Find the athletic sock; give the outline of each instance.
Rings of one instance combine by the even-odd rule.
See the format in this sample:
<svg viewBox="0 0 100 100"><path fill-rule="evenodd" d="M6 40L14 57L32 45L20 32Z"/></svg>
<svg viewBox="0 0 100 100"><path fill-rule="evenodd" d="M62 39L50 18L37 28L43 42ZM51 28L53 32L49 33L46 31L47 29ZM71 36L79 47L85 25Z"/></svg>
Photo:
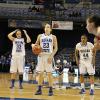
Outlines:
<svg viewBox="0 0 100 100"><path fill-rule="evenodd" d="M85 87L84 83L81 83L81 88L84 89Z"/></svg>
<svg viewBox="0 0 100 100"><path fill-rule="evenodd" d="M23 75L19 75L19 85L22 85L23 79Z"/></svg>

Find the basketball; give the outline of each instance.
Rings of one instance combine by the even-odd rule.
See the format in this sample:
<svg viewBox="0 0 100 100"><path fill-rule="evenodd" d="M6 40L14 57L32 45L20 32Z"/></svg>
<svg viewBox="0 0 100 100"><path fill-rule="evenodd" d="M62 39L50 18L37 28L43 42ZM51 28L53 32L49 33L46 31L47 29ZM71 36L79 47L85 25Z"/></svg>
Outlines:
<svg viewBox="0 0 100 100"><path fill-rule="evenodd" d="M40 54L42 50L42 47L41 49L40 45L35 44L33 45L32 46L32 52L36 55Z"/></svg>

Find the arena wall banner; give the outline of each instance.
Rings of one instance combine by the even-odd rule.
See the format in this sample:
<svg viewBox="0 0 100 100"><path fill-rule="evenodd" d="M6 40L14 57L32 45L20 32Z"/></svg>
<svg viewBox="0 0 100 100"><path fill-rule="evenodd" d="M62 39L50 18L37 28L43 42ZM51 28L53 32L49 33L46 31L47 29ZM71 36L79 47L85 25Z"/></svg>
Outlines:
<svg viewBox="0 0 100 100"><path fill-rule="evenodd" d="M18 20L14 19L8 19L8 27L12 27L19 28L19 27L26 28L43 28L43 25L46 23L48 23L48 21L44 21L36 20L23 20L19 19L21 20L16 19Z"/></svg>
<svg viewBox="0 0 100 100"><path fill-rule="evenodd" d="M52 28L54 29L67 30L73 30L73 22L71 21L52 21Z"/></svg>

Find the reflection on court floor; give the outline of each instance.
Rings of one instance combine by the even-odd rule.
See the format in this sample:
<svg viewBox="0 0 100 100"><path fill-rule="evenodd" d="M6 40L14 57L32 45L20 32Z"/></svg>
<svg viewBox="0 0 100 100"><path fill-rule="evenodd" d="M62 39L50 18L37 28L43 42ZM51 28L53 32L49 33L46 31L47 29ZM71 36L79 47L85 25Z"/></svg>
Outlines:
<svg viewBox="0 0 100 100"><path fill-rule="evenodd" d="M69 87L67 89L67 85L64 84L63 83L61 87L59 87L58 80L54 86L54 95L52 96L48 96L48 84L43 84L43 89L42 87L43 94L39 96L40 95L34 95L37 89L37 84L35 83L33 83L33 79L31 83L27 82L23 82L23 85L24 89L19 89L19 83L17 80L14 88L15 89L11 89L9 88L10 84L10 74L8 73L9 74L0 73L0 100L100 100L100 80L96 80L95 85L95 95L93 96L92 97L89 93L90 86L89 82L88 84L89 80L88 78L86 81L87 84L85 84L86 88L86 94L82 95L79 94L80 90L79 86L80 87L79 82L78 84L74 83L76 84L73 83L73 85L70 81L70 84L68 84Z"/></svg>

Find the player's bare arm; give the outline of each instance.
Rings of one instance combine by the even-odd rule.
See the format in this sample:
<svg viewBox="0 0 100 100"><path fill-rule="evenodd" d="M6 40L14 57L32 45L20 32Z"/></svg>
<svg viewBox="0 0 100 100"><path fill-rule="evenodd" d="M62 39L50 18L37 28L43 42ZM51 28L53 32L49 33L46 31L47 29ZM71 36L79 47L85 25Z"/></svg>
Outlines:
<svg viewBox="0 0 100 100"><path fill-rule="evenodd" d="M97 30L97 34L100 38L100 27L98 27Z"/></svg>
<svg viewBox="0 0 100 100"><path fill-rule="evenodd" d="M40 40L41 34L39 34L35 43L36 44L40 45L38 44L40 44Z"/></svg>
<svg viewBox="0 0 100 100"><path fill-rule="evenodd" d="M31 40L29 36L30 35L28 35L26 30L23 30L24 33L27 39L26 42L29 43L31 42Z"/></svg>
<svg viewBox="0 0 100 100"><path fill-rule="evenodd" d="M79 63L79 59L78 54L79 56L79 52L76 48L75 50L75 57L77 65L78 67Z"/></svg>
<svg viewBox="0 0 100 100"><path fill-rule="evenodd" d="M52 55L53 57L55 55L58 49L58 45L57 38L54 34L53 36L53 47L54 47Z"/></svg>
<svg viewBox="0 0 100 100"><path fill-rule="evenodd" d="M12 36L14 35L12 34L15 34L16 33L18 29L16 29L16 30L11 32L11 33L8 34L8 38L12 41L16 38Z"/></svg>

